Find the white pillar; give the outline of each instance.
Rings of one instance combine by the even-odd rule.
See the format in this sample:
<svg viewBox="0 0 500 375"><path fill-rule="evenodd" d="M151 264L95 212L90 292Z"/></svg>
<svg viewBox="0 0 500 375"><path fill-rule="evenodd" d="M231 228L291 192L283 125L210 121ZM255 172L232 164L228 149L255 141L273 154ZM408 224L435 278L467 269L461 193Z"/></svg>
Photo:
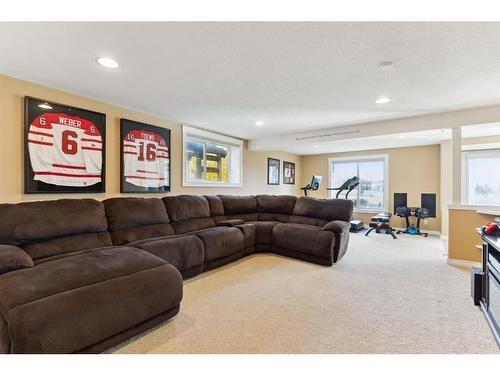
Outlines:
<svg viewBox="0 0 500 375"><path fill-rule="evenodd" d="M452 129L452 195L452 204L462 204L462 191L461 193L462 183L462 142L461 127L456 127Z"/></svg>

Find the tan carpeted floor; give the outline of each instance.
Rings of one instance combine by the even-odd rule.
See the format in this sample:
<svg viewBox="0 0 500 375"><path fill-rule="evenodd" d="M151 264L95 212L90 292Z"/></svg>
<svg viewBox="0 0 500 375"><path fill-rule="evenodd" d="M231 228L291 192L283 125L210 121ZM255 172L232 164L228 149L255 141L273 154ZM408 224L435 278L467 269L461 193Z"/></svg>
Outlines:
<svg viewBox="0 0 500 375"><path fill-rule="evenodd" d="M201 275L185 282L184 297L179 314L168 322L111 350L116 353L498 353L499 349L480 310L474 306L469 294L470 288L468 270L453 267L446 264L440 239L435 237L400 236L400 240L394 240L387 235L377 234L365 237L360 233L352 235L348 253L339 263L332 267L325 267L269 254L258 254Z"/></svg>

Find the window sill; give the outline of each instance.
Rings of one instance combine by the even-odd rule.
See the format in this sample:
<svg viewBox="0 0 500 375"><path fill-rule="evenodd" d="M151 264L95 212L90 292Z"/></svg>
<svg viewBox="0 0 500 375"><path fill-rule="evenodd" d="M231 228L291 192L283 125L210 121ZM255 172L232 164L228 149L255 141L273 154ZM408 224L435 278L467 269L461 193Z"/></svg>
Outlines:
<svg viewBox="0 0 500 375"><path fill-rule="evenodd" d="M187 182L183 182L182 186L187 188L192 187L199 187L208 188L212 187L217 188L238 188L242 187L242 183L221 183L213 182L215 183L205 182L191 182L193 183Z"/></svg>
<svg viewBox="0 0 500 375"><path fill-rule="evenodd" d="M387 212L389 211L384 208L380 210L368 209L354 209L353 212L356 213L376 214L377 214L381 212Z"/></svg>

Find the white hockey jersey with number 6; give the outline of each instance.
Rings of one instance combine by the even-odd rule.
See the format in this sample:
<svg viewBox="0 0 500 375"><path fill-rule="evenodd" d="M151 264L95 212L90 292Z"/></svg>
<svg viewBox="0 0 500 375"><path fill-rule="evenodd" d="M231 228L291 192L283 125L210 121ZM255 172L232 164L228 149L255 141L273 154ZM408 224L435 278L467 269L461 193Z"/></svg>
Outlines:
<svg viewBox="0 0 500 375"><path fill-rule="evenodd" d="M101 181L102 163L102 140L100 132L92 122L73 116L55 113L46 113L36 117L30 125L28 136L28 149L35 180L60 186L80 187L93 185Z"/></svg>

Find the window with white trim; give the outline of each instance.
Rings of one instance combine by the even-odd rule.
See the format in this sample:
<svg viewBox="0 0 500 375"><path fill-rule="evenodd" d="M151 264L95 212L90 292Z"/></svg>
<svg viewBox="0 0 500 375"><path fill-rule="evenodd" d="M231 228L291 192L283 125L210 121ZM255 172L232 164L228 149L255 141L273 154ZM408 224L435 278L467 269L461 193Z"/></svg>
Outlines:
<svg viewBox="0 0 500 375"><path fill-rule="evenodd" d="M476 205L492 205L496 206L500 205L500 150L483 150L479 151L471 151L463 152L463 174L464 184L463 195L467 204Z"/></svg>
<svg viewBox="0 0 500 375"><path fill-rule="evenodd" d="M356 211L378 212L384 211L388 211L388 155L384 154L380 155L375 155L335 158L329 158L329 187L334 188L340 187L346 180L355 176L359 177L360 181L359 185L349 194L348 198L354 202L354 207ZM338 190L330 190L330 197L335 198L337 194ZM345 198L346 190L339 194L339 198Z"/></svg>
<svg viewBox="0 0 500 375"><path fill-rule="evenodd" d="M230 187L241 186L242 172L242 159L243 141L235 138L225 136L194 128L183 126L183 186L225 186Z"/></svg>

